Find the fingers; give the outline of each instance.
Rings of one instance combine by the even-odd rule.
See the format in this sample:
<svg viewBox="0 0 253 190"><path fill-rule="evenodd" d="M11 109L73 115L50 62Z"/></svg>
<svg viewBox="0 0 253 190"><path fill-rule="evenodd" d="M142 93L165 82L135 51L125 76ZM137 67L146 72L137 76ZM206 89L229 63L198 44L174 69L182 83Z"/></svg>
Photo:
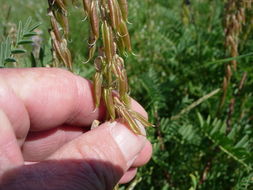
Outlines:
<svg viewBox="0 0 253 190"><path fill-rule="evenodd" d="M0 180L1 182L1 177L4 172L9 169L19 166L23 164L23 161L21 153L12 127L10 122L5 114L1 109L0 111Z"/></svg>
<svg viewBox="0 0 253 190"><path fill-rule="evenodd" d="M29 115L31 127L30 129L35 131L46 130L64 124L69 124L79 126L90 125L93 120L103 118L104 114L104 109L102 107L94 112L94 107L92 89L90 82L67 71L61 69L43 68L38 68L34 69L0 69L0 79L7 83L19 98L21 99L25 106Z"/></svg>
<svg viewBox="0 0 253 190"><path fill-rule="evenodd" d="M137 172L137 168L130 168L123 176L120 180L119 183L122 184L130 182L135 176Z"/></svg>
<svg viewBox="0 0 253 190"><path fill-rule="evenodd" d="M29 122L29 116L24 104L23 104L22 100L18 97L16 95L12 89L8 85L4 80L0 69L0 109L5 113L8 118L18 141L18 142L20 146L23 142L28 132L30 123Z"/></svg>
<svg viewBox="0 0 253 190"><path fill-rule="evenodd" d="M82 128L71 126L65 127L67 126L62 126L56 128L38 132L29 132L28 137L24 143L22 147L22 151L25 161L31 161L35 162L43 160L55 152L55 151L66 143L77 137L83 133L84 132L88 130L88 128ZM132 99L131 104L131 106L133 110L138 112L144 116L145 117L147 117L147 114L143 108L136 101Z"/></svg>
<svg viewBox="0 0 253 190"><path fill-rule="evenodd" d="M119 183L121 183L121 184L130 182L135 176L137 172L137 167L143 166L145 164L150 160L152 153L152 146L150 142L148 141L146 141L146 143L144 147L141 151L138 156L135 160L131 166L131 167L124 175L120 180Z"/></svg>
<svg viewBox="0 0 253 190"><path fill-rule="evenodd" d="M22 147L22 153L25 161L29 161L36 162L41 161L45 159L65 144L81 135L88 129L84 129L79 127L69 126L60 126L62 127L57 127L53 129L50 129L46 131L34 132L30 132L27 137L25 142Z"/></svg>
<svg viewBox="0 0 253 190"><path fill-rule="evenodd" d="M152 146L150 142L151 141L146 141L146 143L144 147L141 151L138 156L134 162L131 167L139 167L145 165L150 159L152 155Z"/></svg>
<svg viewBox="0 0 253 190"><path fill-rule="evenodd" d="M47 130L65 124L77 126L89 126L95 119L102 120L105 115L105 108L102 104L100 108L94 111L93 88L90 82L65 70L54 68L34 68L30 69L0 69L0 80L1 88L6 85L6 89L2 89L3 92L9 91L8 94L3 94L4 99L0 100L0 105L6 113L17 132L15 135L25 137L29 128L30 123L30 130L37 131ZM145 111L136 101L132 101L132 105L142 114L145 116L147 115ZM13 102L13 104L6 104L6 102ZM19 123L16 118L21 118Z"/></svg>
<svg viewBox="0 0 253 190"><path fill-rule="evenodd" d="M146 138L143 136L138 136L132 133L127 127L122 124L117 122L107 123L103 124L97 128L86 133L61 147L61 148L47 159L54 160L77 159L82 159L86 161L92 169L97 175L95 179L91 179L95 184L94 180L101 182L108 187L104 189L110 189L111 185L116 184L123 175L130 167L147 142ZM105 164L101 168L101 165L93 164L89 161L94 161L102 163L109 163L111 165L115 167L108 170ZM115 168L119 168L122 172L118 172Z"/></svg>

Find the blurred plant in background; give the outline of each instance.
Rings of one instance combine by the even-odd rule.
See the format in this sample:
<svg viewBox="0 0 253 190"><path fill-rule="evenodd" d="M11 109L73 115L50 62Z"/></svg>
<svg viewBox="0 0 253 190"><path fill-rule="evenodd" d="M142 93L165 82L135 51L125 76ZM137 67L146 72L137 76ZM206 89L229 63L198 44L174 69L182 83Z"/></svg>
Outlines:
<svg viewBox="0 0 253 190"><path fill-rule="evenodd" d="M245 8L245 19L237 38L237 54L231 54L231 46L228 42L228 15L235 12L227 12L230 0L223 1L217 0L182 0L178 1L158 0L147 0L139 1L129 0L129 29L132 40L132 48L136 56L130 55L126 58L126 64L131 91L131 95L144 105L149 114L151 120L157 127L148 130L149 137L153 144L154 152L153 158L146 166L142 167L132 184L120 187L123 189L148 189L152 190L211 189L232 189L239 190L253 189L252 151L253 127L253 69L252 65L253 57L253 39L252 32L253 26L252 7ZM41 23L38 29L42 31L41 38L40 56L34 59L31 58L32 47L25 45L26 52L19 57L17 66L21 67L42 66L49 66L52 60L49 36L47 31L49 27L47 12L47 3L39 0L8 1L0 0L1 4L0 13L0 41L5 43L8 35L11 41L15 41L19 21L25 22L30 15L35 23ZM88 36L88 23L84 21L85 15L79 8L72 7L69 11L69 20L70 30L68 40L68 47L72 55L74 72L82 76L90 78L94 72L93 64L82 64L87 57L88 51L86 47L88 39L84 39L83 36ZM236 61L236 73L231 66ZM224 76L229 82L224 88Z"/></svg>

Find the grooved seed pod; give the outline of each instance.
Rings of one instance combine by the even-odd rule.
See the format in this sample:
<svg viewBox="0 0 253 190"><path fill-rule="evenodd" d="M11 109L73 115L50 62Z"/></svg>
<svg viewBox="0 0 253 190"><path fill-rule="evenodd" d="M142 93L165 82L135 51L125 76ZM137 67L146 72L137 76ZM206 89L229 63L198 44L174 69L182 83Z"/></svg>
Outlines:
<svg viewBox="0 0 253 190"><path fill-rule="evenodd" d="M90 20L92 31L95 38L95 40L96 42L99 37L99 21L100 21L98 13L98 9L97 5L95 1L92 1L91 5Z"/></svg>
<svg viewBox="0 0 253 190"><path fill-rule="evenodd" d="M112 120L115 120L116 114L115 115L115 110L113 98L112 91L111 89L106 88L103 90L104 96L104 98L107 110L109 115Z"/></svg>
<svg viewBox="0 0 253 190"><path fill-rule="evenodd" d="M109 10L110 20L112 22L110 22L113 29L116 29L116 20L115 11L115 7L113 3L113 0L108 0L108 6Z"/></svg>
<svg viewBox="0 0 253 190"><path fill-rule="evenodd" d="M66 5L64 1L60 0L54 0L52 1L54 5L54 1L57 5L58 6L59 6L61 10L65 15L67 11L65 7L66 7Z"/></svg>
<svg viewBox="0 0 253 190"><path fill-rule="evenodd" d="M102 24L102 34L104 49L105 55L108 62L109 64L112 60L113 54L113 43L111 27L109 26L108 25L106 21Z"/></svg>
<svg viewBox="0 0 253 190"><path fill-rule="evenodd" d="M134 118L125 107L125 105L121 103L119 99L116 97L114 97L115 106L118 114L129 124L129 126L134 133L139 135L143 135L142 134L138 125Z"/></svg>
<svg viewBox="0 0 253 190"><path fill-rule="evenodd" d="M128 5L127 0L118 0L118 3L121 11L122 17L125 22L127 22L128 14Z"/></svg>
<svg viewBox="0 0 253 190"><path fill-rule="evenodd" d="M58 28L56 19L55 19L52 15L50 19L52 28L55 35L56 40L58 41L62 40L61 39L60 33ZM51 13L53 12L49 13L49 15L53 14Z"/></svg>
<svg viewBox="0 0 253 190"><path fill-rule="evenodd" d="M61 58L62 60L63 58L63 57L60 50L60 45L59 45L55 35L53 31L50 31L50 33L53 44L52 44L54 49L56 52L57 56Z"/></svg>
<svg viewBox="0 0 253 190"><path fill-rule="evenodd" d="M95 58L94 63L95 68L97 72L102 72L104 60L102 56L99 56Z"/></svg>
<svg viewBox="0 0 253 190"><path fill-rule="evenodd" d="M121 20L119 27L119 31L118 31L120 35L119 37L122 38L123 43L125 47L128 52L132 52L131 43L131 42L128 30L126 24L127 23L123 20Z"/></svg>
<svg viewBox="0 0 253 190"><path fill-rule="evenodd" d="M67 13L66 6L67 4L65 0L48 0L49 6L49 10L48 14L50 18L52 29L50 32L50 34L52 41L52 46L53 46L52 50L54 62L54 64L58 66L60 61L62 61L64 66L68 68L70 70L72 70L72 61L71 54L68 48L67 47L67 40L69 31L69 27L67 17ZM62 35L60 30L58 25L60 25L63 29L63 33Z"/></svg>
<svg viewBox="0 0 253 190"><path fill-rule="evenodd" d="M119 79L119 91L120 97L124 97L126 93L127 94L128 92L128 87L127 76L126 71L127 70L123 69L120 74Z"/></svg>
<svg viewBox="0 0 253 190"><path fill-rule="evenodd" d="M83 0L83 5L84 9L88 15L89 15L91 7L91 0Z"/></svg>
<svg viewBox="0 0 253 190"><path fill-rule="evenodd" d="M130 112L137 120L141 122L141 124L145 126L146 127L153 126L154 128L154 125L147 121L147 119L139 113L132 110L130 110Z"/></svg>
<svg viewBox="0 0 253 190"><path fill-rule="evenodd" d="M72 64L71 54L68 48L67 47L67 43L66 39L63 39L61 45L61 50L63 53L64 57L64 61L68 69L69 67L70 69L71 70L72 70L72 66L71 62Z"/></svg>
<svg viewBox="0 0 253 190"><path fill-rule="evenodd" d="M116 28L118 28L121 20L122 18L122 16L120 8L117 0L113 0L114 9L115 13L115 20Z"/></svg>
<svg viewBox="0 0 253 190"><path fill-rule="evenodd" d="M102 77L102 73L98 72L96 72L93 79L95 98L95 109L99 107L100 103L102 88L102 82L103 78Z"/></svg>

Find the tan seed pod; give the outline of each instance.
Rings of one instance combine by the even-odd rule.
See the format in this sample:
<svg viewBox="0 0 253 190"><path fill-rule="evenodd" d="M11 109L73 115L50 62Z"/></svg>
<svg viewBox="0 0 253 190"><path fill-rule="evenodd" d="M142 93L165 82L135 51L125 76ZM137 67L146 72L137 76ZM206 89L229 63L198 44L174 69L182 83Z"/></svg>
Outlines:
<svg viewBox="0 0 253 190"><path fill-rule="evenodd" d="M124 67L121 65L121 62L119 62L117 56L115 56L113 60L112 66L112 70L114 74L117 78L120 78L121 72Z"/></svg>
<svg viewBox="0 0 253 190"><path fill-rule="evenodd" d="M226 77L224 77L223 80L223 91L225 92L227 90L228 86L228 81Z"/></svg>
<svg viewBox="0 0 253 190"><path fill-rule="evenodd" d="M89 15L91 8L91 0L83 0L83 5L84 9L87 13Z"/></svg>
<svg viewBox="0 0 253 190"><path fill-rule="evenodd" d="M110 63L112 61L113 53L113 46L112 48L113 43L111 27L109 26L108 25L106 21L105 20L102 24L102 34L104 49L105 54L107 62Z"/></svg>
<svg viewBox="0 0 253 190"><path fill-rule="evenodd" d="M118 0L118 3L121 11L122 17L125 22L127 22L128 14L128 5L127 0Z"/></svg>
<svg viewBox="0 0 253 190"><path fill-rule="evenodd" d="M96 49L96 44L93 44L90 48L89 46L89 51L88 55L89 53L87 61L84 62L84 64L88 63L94 56Z"/></svg>
<svg viewBox="0 0 253 190"><path fill-rule="evenodd" d="M228 63L226 71L226 77L228 81L230 81L232 74L231 67Z"/></svg>
<svg viewBox="0 0 253 190"><path fill-rule="evenodd" d="M126 71L127 70L123 69L120 74L119 81L119 90L120 98L122 99L125 95L126 94L128 93L128 83L127 78Z"/></svg>
<svg viewBox="0 0 253 190"><path fill-rule="evenodd" d="M122 104L118 98L116 97L114 97L115 107L116 109L118 114L128 123L130 128L135 134L142 135L142 134L138 125L136 121L135 120L135 119L123 105L122 107Z"/></svg>
<svg viewBox="0 0 253 190"><path fill-rule="evenodd" d="M102 72L103 64L104 60L102 56L99 56L95 58L94 63L95 68L97 72Z"/></svg>
<svg viewBox="0 0 253 190"><path fill-rule="evenodd" d="M90 20L92 31L95 37L95 39L96 41L99 37L99 24L100 20L98 12L98 7L96 3L96 1L92 1L91 5Z"/></svg>
<svg viewBox="0 0 253 190"><path fill-rule="evenodd" d="M131 110L130 112L133 116L134 117L139 121L142 122L140 123L146 127L150 127L150 126L154 127L154 125L147 121L149 120L143 116L139 113L135 111Z"/></svg>
<svg viewBox="0 0 253 190"><path fill-rule="evenodd" d="M64 57L62 53L60 44L59 43L56 39L56 37L53 31L50 31L51 38L53 43L53 49L55 50L56 54L60 59L61 60L64 62Z"/></svg>
<svg viewBox="0 0 253 190"><path fill-rule="evenodd" d="M71 55L67 47L67 42L64 38L60 44L60 50L63 57L62 61L63 61L65 66L71 70L72 70L72 62Z"/></svg>
<svg viewBox="0 0 253 190"><path fill-rule="evenodd" d="M107 109L109 115L112 120L115 120L115 116L116 117L114 104L112 90L110 89L104 88L103 90L103 94L105 102Z"/></svg>
<svg viewBox="0 0 253 190"><path fill-rule="evenodd" d="M66 6L67 5L63 3L65 2L61 0L54 0L57 5L58 6L59 6L61 10L64 14L67 13Z"/></svg>
<svg viewBox="0 0 253 190"><path fill-rule="evenodd" d="M116 29L116 22L115 7L113 1L114 0L109 0L107 1L108 3L109 13L110 17L111 25L113 29Z"/></svg>
<svg viewBox="0 0 253 190"><path fill-rule="evenodd" d="M113 0L114 9L115 15L115 22L116 28L118 28L121 21L122 17L121 11L117 0Z"/></svg>
<svg viewBox="0 0 253 190"><path fill-rule="evenodd" d="M119 32L120 36L118 37L122 38L123 42L125 47L128 52L132 52L131 42L129 34L126 23L124 20L121 20L119 27Z"/></svg>
<svg viewBox="0 0 253 190"><path fill-rule="evenodd" d="M103 80L102 73L98 72L96 72L93 79L94 88L95 100L95 108L98 108L100 104L101 97L102 87L102 82Z"/></svg>
<svg viewBox="0 0 253 190"><path fill-rule="evenodd" d="M59 31L58 27L57 22L54 16L52 15L50 19L52 28L55 35L55 37L57 41L61 41L60 31Z"/></svg>
<svg viewBox="0 0 253 190"><path fill-rule="evenodd" d="M123 54L126 50L126 49L123 39L119 34L116 38L116 41L117 47L119 51L119 52Z"/></svg>
<svg viewBox="0 0 253 190"><path fill-rule="evenodd" d="M58 12L55 12L56 19L59 24L60 24L63 29L65 38L67 38L69 33L69 25L68 21L67 16L65 16Z"/></svg>

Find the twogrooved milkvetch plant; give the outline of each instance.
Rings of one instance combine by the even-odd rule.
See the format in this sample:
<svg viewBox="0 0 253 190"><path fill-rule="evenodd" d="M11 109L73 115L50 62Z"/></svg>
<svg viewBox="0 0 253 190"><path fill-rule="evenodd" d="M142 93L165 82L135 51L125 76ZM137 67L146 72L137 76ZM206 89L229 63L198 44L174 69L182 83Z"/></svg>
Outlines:
<svg viewBox="0 0 253 190"><path fill-rule="evenodd" d="M124 59L120 56L132 51L130 38L127 26L128 6L126 0L83 0L83 7L90 24L89 47L89 57L87 62L93 59L94 55L96 54L94 61L96 72L93 78L94 86L94 96L96 109L99 108L101 97L105 103L107 110L107 120L114 120L119 117L124 119L129 125L132 131L137 134L142 134L138 125L151 126L147 119L135 111L131 110L130 105L129 89L126 70L124 64ZM69 31L66 8L67 4L65 0L48 0L49 4L49 14L52 27L50 34L52 39L53 53L53 57L55 62L54 66L58 66L60 60L70 70L72 70L72 63L70 51L68 50L67 43L68 35ZM61 32L60 26L64 32Z"/></svg>
<svg viewBox="0 0 253 190"><path fill-rule="evenodd" d="M129 88L127 78L127 73L124 64L124 59L120 56L132 51L130 38L127 26L128 6L126 0L83 0L83 7L90 24L89 33L89 40L88 44L89 48L89 57L87 62L91 61L96 53L96 57L94 60L94 64L96 72L93 76L95 108L96 110L99 106L102 98L107 109L107 114L106 119L112 121L118 118L123 118L133 132L139 135L143 135L140 129L140 124L146 127L152 125L140 114L132 110L130 106ZM67 18L67 1L63 0L48 0L49 6L48 15L49 13L52 29L49 31L51 36L53 49L52 50L54 62L54 66L59 66L61 61L70 71L73 68L71 54L68 48L67 39L68 41L69 26ZM97 125L97 121L92 124Z"/></svg>
<svg viewBox="0 0 253 190"><path fill-rule="evenodd" d="M128 6L126 0L83 0L83 6L89 20L90 24L89 49L89 57L88 61L93 58L95 52L98 50L97 56L94 61L96 72L93 79L94 83L95 104L97 108L100 104L101 97L103 97L107 110L107 119L113 120L118 117L122 117L127 122L134 133L141 134L141 132L138 125L141 124L145 126L150 126L151 124L142 116L130 108L129 90L126 71L123 58L119 55L125 54L132 51L129 33L127 27ZM119 94L119 96L113 94L113 90L116 90ZM99 41L102 36L102 39Z"/></svg>

